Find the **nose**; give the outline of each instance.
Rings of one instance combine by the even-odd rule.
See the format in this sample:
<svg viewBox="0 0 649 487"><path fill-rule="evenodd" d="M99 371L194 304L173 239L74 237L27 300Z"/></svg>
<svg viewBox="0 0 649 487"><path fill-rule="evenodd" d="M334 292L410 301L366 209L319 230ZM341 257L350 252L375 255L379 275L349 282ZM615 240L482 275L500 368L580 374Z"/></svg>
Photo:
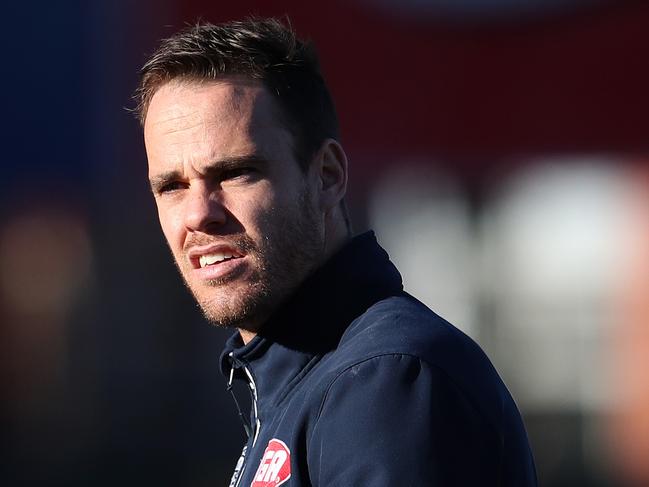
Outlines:
<svg viewBox="0 0 649 487"><path fill-rule="evenodd" d="M185 205L184 223L188 231L198 231L208 233L216 227L221 226L226 223L226 210L217 191L210 191L207 187L200 185L190 188Z"/></svg>

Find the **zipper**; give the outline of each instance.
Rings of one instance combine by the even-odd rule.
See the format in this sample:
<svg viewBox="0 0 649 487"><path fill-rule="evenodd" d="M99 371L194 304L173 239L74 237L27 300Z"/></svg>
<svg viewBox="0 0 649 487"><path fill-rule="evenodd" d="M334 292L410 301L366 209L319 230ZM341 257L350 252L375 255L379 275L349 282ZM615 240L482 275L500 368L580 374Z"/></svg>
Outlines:
<svg viewBox="0 0 649 487"><path fill-rule="evenodd" d="M233 381L235 368L234 365L234 360L230 352L230 362L231 368L229 378L226 389L231 395L234 401L237 411L239 417L242 423L248 439L252 436L251 426L249 421L243 413L240 406L239 402L232 388Z"/></svg>
<svg viewBox="0 0 649 487"><path fill-rule="evenodd" d="M240 418L242 422L249 441L252 435L252 445L250 451L255 446L261 426L258 414L258 410L257 401L258 401L257 388L253 377L246 365L242 364L234 358L233 354L231 351L229 355L231 368L229 378L226 389L230 392L233 398ZM235 365L239 365L244 371L248 379L248 385L251 391L252 403L252 408L254 423L254 431L249 421L242 412L238 401L232 389L232 385L234 377ZM230 485L234 485L238 487L243 477L243 474L247 465L247 447L244 446L240 461L235 469L234 475L237 476L236 480L233 478Z"/></svg>
<svg viewBox="0 0 649 487"><path fill-rule="evenodd" d="M257 402L258 402L257 390L255 382L253 377L248 368L243 364L243 368L249 380L249 385L252 392L252 398L254 417L255 422L254 426L253 447L255 446L259 433L261 426L260 419L259 419Z"/></svg>

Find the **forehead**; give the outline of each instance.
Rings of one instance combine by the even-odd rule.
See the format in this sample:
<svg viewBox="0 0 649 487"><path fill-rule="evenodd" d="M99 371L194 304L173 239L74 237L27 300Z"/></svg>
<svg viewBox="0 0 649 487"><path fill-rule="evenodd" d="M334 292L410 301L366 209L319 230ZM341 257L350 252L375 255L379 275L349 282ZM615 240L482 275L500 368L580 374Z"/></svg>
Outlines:
<svg viewBox="0 0 649 487"><path fill-rule="evenodd" d="M285 157L285 149L292 150L292 137L280 122L279 109L275 100L261 82L245 79L227 78L222 80L205 82L182 80L175 80L162 85L151 99L146 116L144 128L145 143L150 162L176 163L190 155L192 159L217 159L223 156L242 156L252 152L261 152L272 158L276 156Z"/></svg>
<svg viewBox="0 0 649 487"><path fill-rule="evenodd" d="M278 111L275 101L260 81L230 77L221 80L207 81L198 81L181 79L170 81L164 84L155 92L150 101L145 118L145 132L149 130L164 131L166 126L172 130L187 129L198 123L217 123L225 121L232 123L234 118L248 118L249 122L261 125L271 122L267 116L275 116Z"/></svg>

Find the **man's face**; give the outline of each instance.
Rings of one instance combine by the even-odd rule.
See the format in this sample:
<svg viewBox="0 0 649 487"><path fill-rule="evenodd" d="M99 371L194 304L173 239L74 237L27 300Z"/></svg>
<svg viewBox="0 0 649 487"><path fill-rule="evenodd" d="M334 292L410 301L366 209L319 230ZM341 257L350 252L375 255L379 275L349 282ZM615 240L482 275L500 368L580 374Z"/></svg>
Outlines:
<svg viewBox="0 0 649 487"><path fill-rule="evenodd" d="M292 135L280 124L276 103L260 83L236 79L202 83L172 81L162 86L152 98L147 114L144 131L150 179L158 210L161 226L182 275L209 320L217 324L256 331L272 311L324 258L324 220L314 197L317 181L312 171L304 175L294 157Z"/></svg>

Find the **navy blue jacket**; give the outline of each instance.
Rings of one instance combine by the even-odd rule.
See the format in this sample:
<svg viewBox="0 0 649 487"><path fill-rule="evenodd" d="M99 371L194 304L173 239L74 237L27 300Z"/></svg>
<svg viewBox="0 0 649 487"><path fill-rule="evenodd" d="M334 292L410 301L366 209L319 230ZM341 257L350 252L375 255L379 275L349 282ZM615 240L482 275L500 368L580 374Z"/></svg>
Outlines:
<svg viewBox="0 0 649 487"><path fill-rule="evenodd" d="M250 436L232 480L231 486L260 487L284 485L329 487L480 486L524 487L537 485L533 460L524 426L515 404L491 363L475 342L402 290L400 275L371 232L355 238L303 283L297 292L270 318L259 335L244 346L237 332L228 342L220 363L227 378L247 381L254 394Z"/></svg>

